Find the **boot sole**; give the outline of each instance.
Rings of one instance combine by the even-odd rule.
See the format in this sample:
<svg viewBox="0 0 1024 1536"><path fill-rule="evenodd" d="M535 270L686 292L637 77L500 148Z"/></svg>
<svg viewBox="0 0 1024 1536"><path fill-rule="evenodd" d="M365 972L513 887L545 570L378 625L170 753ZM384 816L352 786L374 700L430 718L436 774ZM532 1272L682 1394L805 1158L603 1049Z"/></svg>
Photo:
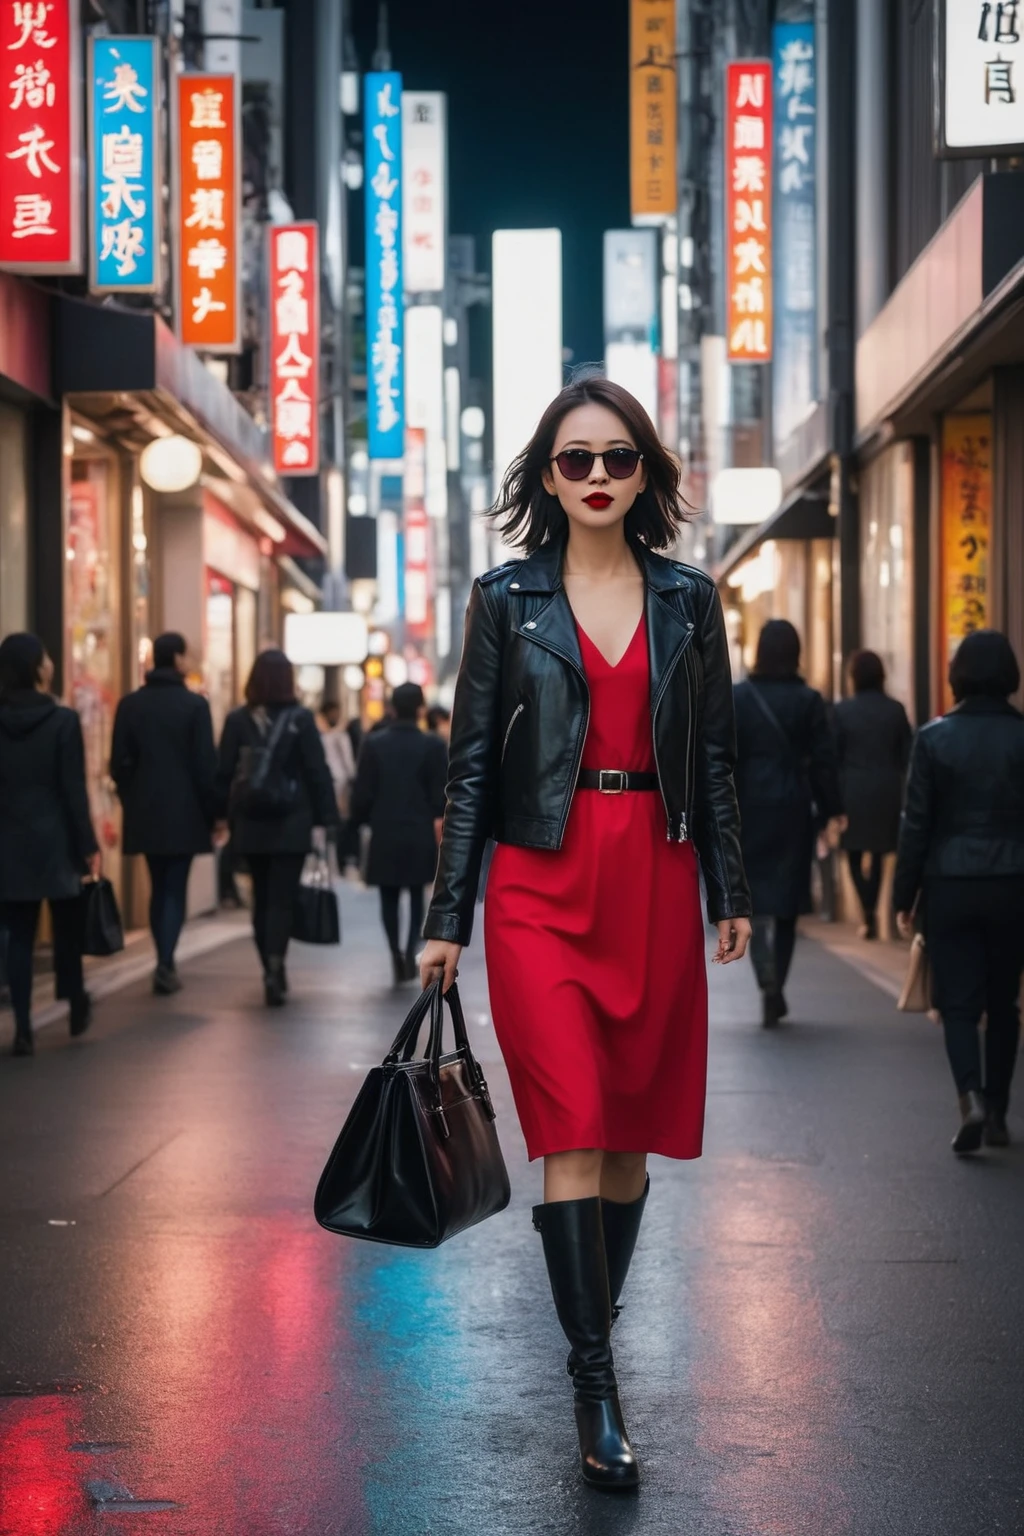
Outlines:
<svg viewBox="0 0 1024 1536"><path fill-rule="evenodd" d="M613 1478L596 1476L581 1468L582 1476L587 1485L605 1491L615 1493L624 1493L635 1492L639 1487L639 1472L635 1469L629 1474Z"/></svg>

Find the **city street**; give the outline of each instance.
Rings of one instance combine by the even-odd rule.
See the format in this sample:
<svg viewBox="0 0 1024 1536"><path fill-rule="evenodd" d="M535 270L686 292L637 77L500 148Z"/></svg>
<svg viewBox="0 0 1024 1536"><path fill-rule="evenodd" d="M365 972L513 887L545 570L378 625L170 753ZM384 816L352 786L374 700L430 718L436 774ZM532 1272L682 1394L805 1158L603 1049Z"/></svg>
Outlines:
<svg viewBox="0 0 1024 1536"><path fill-rule="evenodd" d="M1024 1530L1020 1384L1024 1378L1024 1120L1010 1116L1018 1146L957 1162L947 1147L957 1116L938 1031L924 1018L898 1016L888 995L816 943L800 943L790 993L792 1022L770 1035L756 1026L757 994L745 964L712 975L712 1047L706 1156L697 1164L654 1162L649 1213L614 1337L623 1399L644 1476L639 1499L612 1499L580 1485L565 1355L530 1218L540 1172L527 1164L489 1019L481 948L466 954L462 980L472 1040L489 1073L514 1190L510 1210L433 1253L410 1253L336 1239L315 1227L310 1202L320 1167L366 1069L381 1057L407 1005L392 993L372 894L343 886L344 949L292 951L293 1000L284 1011L265 1011L252 947L240 938L185 963L186 991L155 1000L142 980L103 1000L90 1035L69 1043L62 1023L41 1032L34 1061L0 1061L0 1533L4 1536L91 1536L140 1531L180 1536L400 1536L646 1533L704 1536L956 1536Z"/></svg>

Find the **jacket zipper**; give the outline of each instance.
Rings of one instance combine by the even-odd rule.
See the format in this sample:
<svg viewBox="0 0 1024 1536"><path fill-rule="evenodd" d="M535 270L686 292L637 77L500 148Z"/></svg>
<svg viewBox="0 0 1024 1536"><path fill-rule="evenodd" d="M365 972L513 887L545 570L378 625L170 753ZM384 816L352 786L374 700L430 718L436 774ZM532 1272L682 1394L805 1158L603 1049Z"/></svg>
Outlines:
<svg viewBox="0 0 1024 1536"><path fill-rule="evenodd" d="M577 738L576 751L571 790L566 800L559 827L558 846L561 846L573 798L575 794L581 768L583 752L591 714L591 705L590 692L585 673L572 657L546 640L532 635L535 642L562 659L575 670L583 683L586 702L586 712L583 730Z"/></svg>
<svg viewBox="0 0 1024 1536"><path fill-rule="evenodd" d="M520 714L524 711L525 706L521 701L514 711L509 721L504 737L501 758L502 764L506 754L512 730Z"/></svg>
<svg viewBox="0 0 1024 1536"><path fill-rule="evenodd" d="M675 669L681 658L685 660L693 635L693 625L690 624L687 638L674 660L671 668L663 680L651 712L651 724L654 755L667 822L667 840L683 842L689 840L689 833L686 810L680 813L680 834L677 840L673 835L673 824L663 786L657 750L656 729L657 712ZM684 760L687 772L685 803L689 806L689 791L691 787L690 757L694 728L694 706L693 691L690 685L690 672L687 664L687 678L689 698L687 745Z"/></svg>

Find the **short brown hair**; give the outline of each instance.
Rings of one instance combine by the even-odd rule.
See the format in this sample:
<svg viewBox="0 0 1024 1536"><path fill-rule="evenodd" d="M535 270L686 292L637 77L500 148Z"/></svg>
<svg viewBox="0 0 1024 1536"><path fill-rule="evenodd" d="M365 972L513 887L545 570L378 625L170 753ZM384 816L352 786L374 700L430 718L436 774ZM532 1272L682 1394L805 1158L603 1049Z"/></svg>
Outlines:
<svg viewBox="0 0 1024 1536"><path fill-rule="evenodd" d="M568 519L556 496L546 491L541 475L549 465L559 425L570 411L588 402L603 405L615 413L628 428L642 456L648 482L625 517L625 532L654 550L670 546L688 511L680 492L680 464L661 443L646 410L625 388L597 374L581 377L565 387L544 412L528 445L510 465L490 516L509 544L519 547L529 556L546 543L565 536Z"/></svg>
<svg viewBox="0 0 1024 1536"><path fill-rule="evenodd" d="M276 649L268 649L258 654L245 688L246 703L252 708L291 704L295 702L294 672L292 664L283 651Z"/></svg>

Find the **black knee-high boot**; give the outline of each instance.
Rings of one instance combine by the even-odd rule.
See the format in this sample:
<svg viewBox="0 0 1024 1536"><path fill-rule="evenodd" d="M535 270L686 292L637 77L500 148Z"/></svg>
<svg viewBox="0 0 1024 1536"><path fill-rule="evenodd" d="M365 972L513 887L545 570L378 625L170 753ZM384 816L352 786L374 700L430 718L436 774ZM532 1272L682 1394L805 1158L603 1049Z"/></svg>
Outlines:
<svg viewBox="0 0 1024 1536"><path fill-rule="evenodd" d="M586 1199L548 1203L533 1208L534 1227L540 1232L557 1315L573 1353L575 1408L583 1478L597 1487L614 1490L636 1488L638 1481L637 1467L619 1405L610 1340L612 1313L601 1202L598 1196Z"/></svg>
<svg viewBox="0 0 1024 1536"><path fill-rule="evenodd" d="M650 1188L650 1180L648 1175L642 1195L632 1202L614 1202L602 1197L601 1204L613 1326L621 1311L619 1303L632 1260ZM570 1375L575 1375L576 1359L571 1351L567 1361L567 1370Z"/></svg>

